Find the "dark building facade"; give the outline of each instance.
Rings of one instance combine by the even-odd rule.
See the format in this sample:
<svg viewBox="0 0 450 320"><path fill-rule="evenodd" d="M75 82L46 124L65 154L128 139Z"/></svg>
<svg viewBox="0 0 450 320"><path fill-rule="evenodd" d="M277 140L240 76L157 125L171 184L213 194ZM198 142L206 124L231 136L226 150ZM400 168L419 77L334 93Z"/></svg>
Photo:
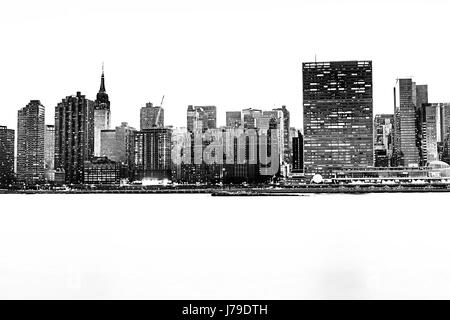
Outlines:
<svg viewBox="0 0 450 320"><path fill-rule="evenodd" d="M303 172L304 167L303 160L303 136L299 129L296 136L292 138L292 172L295 173L299 173Z"/></svg>
<svg viewBox="0 0 450 320"><path fill-rule="evenodd" d="M419 124L421 121L417 119L421 117L418 105L426 102L427 96L425 93L425 86L419 86L419 95L417 95L417 85L410 79L398 79L397 85L394 89L394 142L393 149L394 165L408 167L420 165L421 152L418 152L422 149L420 145L421 128Z"/></svg>
<svg viewBox="0 0 450 320"><path fill-rule="evenodd" d="M303 63L303 105L304 137L304 163L306 175L321 174L329 177L333 171L348 167L364 167L373 166L373 114L372 79L372 61L340 61L338 62L321 62Z"/></svg>
<svg viewBox="0 0 450 320"><path fill-rule="evenodd" d="M32 100L28 105L18 111L18 129L17 160L17 180L29 184L37 183L44 181L45 165L45 153L44 149L45 127L45 109L39 100Z"/></svg>
<svg viewBox="0 0 450 320"><path fill-rule="evenodd" d="M0 126L0 185L4 185L8 184L12 182L14 178L14 165L15 143L15 131L4 126Z"/></svg>
<svg viewBox="0 0 450 320"><path fill-rule="evenodd" d="M90 160L94 155L94 102L88 99L79 92L74 96L69 96L62 100L55 108L55 169L65 173L65 182L74 184L83 183L84 162Z"/></svg>
<svg viewBox="0 0 450 320"><path fill-rule="evenodd" d="M84 162L84 180L83 178L85 184L104 185L116 185L120 183L121 174L121 170L122 166L120 164L105 157L95 157L90 160Z"/></svg>
<svg viewBox="0 0 450 320"><path fill-rule="evenodd" d="M171 179L172 162L171 161L172 129L168 128L154 128L135 132L133 133L131 142L132 158L133 158L131 167L132 175L132 180L142 181L147 179L154 180L158 180Z"/></svg>
<svg viewBox="0 0 450 320"><path fill-rule="evenodd" d="M174 147L180 159L173 158L172 171L172 180L179 183L196 184L235 183L254 183L265 181L273 177L271 176L262 176L259 160L259 137L255 129L253 135L243 129L224 128L226 129L213 129L209 131L210 136L205 137L200 130L193 132L178 130L174 131ZM214 162L205 161L205 151L212 147L223 155L223 159L214 152Z"/></svg>

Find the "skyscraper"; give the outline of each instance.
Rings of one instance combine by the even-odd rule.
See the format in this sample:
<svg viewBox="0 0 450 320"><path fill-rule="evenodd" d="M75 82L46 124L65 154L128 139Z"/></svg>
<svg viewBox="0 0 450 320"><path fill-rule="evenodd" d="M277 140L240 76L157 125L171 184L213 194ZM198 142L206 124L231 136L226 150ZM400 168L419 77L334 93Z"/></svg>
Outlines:
<svg viewBox="0 0 450 320"><path fill-rule="evenodd" d="M416 84L410 79L398 79L398 86L394 90L394 143L393 148L395 165L409 167L414 166L418 166L420 162L419 145L419 130L417 124L417 108L418 100ZM422 103L426 97L422 86L419 90L419 103Z"/></svg>
<svg viewBox="0 0 450 320"><path fill-rule="evenodd" d="M428 85L416 85L414 82L413 89L413 101L415 101L416 111L416 147L418 148L419 156L419 165L424 166L426 163L425 157L426 152L425 147L422 143L424 141L423 136L424 138L426 128L422 126L426 123L424 110L424 106L428 103Z"/></svg>
<svg viewBox="0 0 450 320"><path fill-rule="evenodd" d="M373 166L373 122L372 73L372 61L340 61L338 62L321 62L303 63L303 93L304 137L304 159L305 173L310 176L317 173L326 176L331 176L336 169L356 167L364 167Z"/></svg>
<svg viewBox="0 0 450 320"><path fill-rule="evenodd" d="M23 108L18 111L18 134L17 157L17 177L19 181L29 184L39 182L44 180L45 166L44 141L45 131L45 109L39 100L32 100Z"/></svg>
<svg viewBox="0 0 450 320"><path fill-rule="evenodd" d="M106 157L111 160L123 164L128 164L130 156L130 142L132 138L132 134L137 130L131 127L125 121L119 126L112 130L103 130L101 134L102 136L102 142L101 153L102 157Z"/></svg>
<svg viewBox="0 0 450 320"><path fill-rule="evenodd" d="M387 167L391 166L392 157L393 151L393 132L394 114L379 114L375 116L374 123L374 151L375 167Z"/></svg>
<svg viewBox="0 0 450 320"><path fill-rule="evenodd" d="M433 161L442 160L446 160L443 154L445 148L445 144L448 143L448 139L450 131L450 103L428 103L422 105L421 109L421 157L421 164L424 166Z"/></svg>
<svg viewBox="0 0 450 320"><path fill-rule="evenodd" d="M279 159L279 163L282 165L285 154L285 150L284 135L286 131L284 127L285 123L284 118L284 112L281 108L279 109L275 109L271 111L264 111L261 117L257 119L256 124L258 129L269 130L275 130L277 135L277 150ZM268 135L271 136L271 132L268 132ZM288 134L289 136L289 128L287 128ZM271 145L271 141L269 144Z"/></svg>
<svg viewBox="0 0 450 320"><path fill-rule="evenodd" d="M240 128L242 124L242 116L240 111L227 111L226 114L226 127L231 128Z"/></svg>
<svg viewBox="0 0 450 320"><path fill-rule="evenodd" d="M0 126L0 185L5 184L12 182L14 175L14 167L15 137L15 133L13 129L9 129L5 126Z"/></svg>
<svg viewBox="0 0 450 320"><path fill-rule="evenodd" d="M111 116L109 96L106 92L105 84L104 70L102 66L102 71L100 88L97 94L94 106L94 155L99 157L101 149L101 131L110 128Z"/></svg>
<svg viewBox="0 0 450 320"><path fill-rule="evenodd" d="M441 128L442 134L441 132L442 141L441 160L450 164L450 103L446 103L444 107L442 108L441 109L441 124L442 122Z"/></svg>
<svg viewBox="0 0 450 320"><path fill-rule="evenodd" d="M133 133L132 148L134 159L133 163L134 179L137 180L157 180L170 179L172 166L171 158L172 130L169 128L154 128L135 132Z"/></svg>
<svg viewBox="0 0 450 320"><path fill-rule="evenodd" d="M153 104L149 102L150 103L146 103L146 106L141 108L140 113L140 128L141 130L164 127L164 110L162 107L158 106L153 106Z"/></svg>
<svg viewBox="0 0 450 320"><path fill-rule="evenodd" d="M296 130L296 134L292 138L292 172L295 173L299 173L303 172L303 136L300 130Z"/></svg>
<svg viewBox="0 0 450 320"><path fill-rule="evenodd" d="M291 157L291 147L292 141L290 137L290 114L285 105L284 105L280 108L275 109L273 110L280 111L281 111L283 115L283 125L282 138L284 154L283 155L283 159L284 163L289 164L292 162Z"/></svg>
<svg viewBox="0 0 450 320"><path fill-rule="evenodd" d="M94 102L88 99L79 92L74 96L69 96L62 100L55 108L55 169L65 172L65 179L66 183L83 183L83 171L84 161L89 160L94 156Z"/></svg>
<svg viewBox="0 0 450 320"><path fill-rule="evenodd" d="M45 175L47 180L52 180L52 174L51 174L54 169L54 160L55 138L55 129L54 125L46 125L45 127L44 142L44 151Z"/></svg>
<svg viewBox="0 0 450 320"><path fill-rule="evenodd" d="M262 110L250 108L249 108L242 110L243 119L243 123L244 129L254 129L257 127L256 123L258 119L262 116Z"/></svg>
<svg viewBox="0 0 450 320"><path fill-rule="evenodd" d="M187 128L189 132L193 132L197 130L204 131L211 129L215 129L217 124L217 111L215 106L195 106L189 105L187 109Z"/></svg>

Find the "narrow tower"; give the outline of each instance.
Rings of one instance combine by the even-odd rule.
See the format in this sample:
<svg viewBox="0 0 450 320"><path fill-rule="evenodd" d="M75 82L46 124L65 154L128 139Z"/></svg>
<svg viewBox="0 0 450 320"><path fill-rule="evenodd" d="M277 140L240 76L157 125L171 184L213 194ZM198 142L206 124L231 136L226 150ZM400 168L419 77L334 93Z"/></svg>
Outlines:
<svg viewBox="0 0 450 320"><path fill-rule="evenodd" d="M101 150L101 131L104 130L110 129L110 117L111 117L109 96L106 92L105 83L104 70L104 66L102 63L102 67L101 82L99 91L97 94L94 106L94 156L100 156Z"/></svg>

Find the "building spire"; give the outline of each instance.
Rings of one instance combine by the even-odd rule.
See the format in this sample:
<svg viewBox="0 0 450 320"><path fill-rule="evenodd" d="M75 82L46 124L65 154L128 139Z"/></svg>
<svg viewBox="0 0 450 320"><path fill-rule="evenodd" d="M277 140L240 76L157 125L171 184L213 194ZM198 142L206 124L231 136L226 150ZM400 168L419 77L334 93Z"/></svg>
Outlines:
<svg viewBox="0 0 450 320"><path fill-rule="evenodd" d="M105 86L104 71L104 64L102 61L102 72L101 79L100 92L106 92Z"/></svg>

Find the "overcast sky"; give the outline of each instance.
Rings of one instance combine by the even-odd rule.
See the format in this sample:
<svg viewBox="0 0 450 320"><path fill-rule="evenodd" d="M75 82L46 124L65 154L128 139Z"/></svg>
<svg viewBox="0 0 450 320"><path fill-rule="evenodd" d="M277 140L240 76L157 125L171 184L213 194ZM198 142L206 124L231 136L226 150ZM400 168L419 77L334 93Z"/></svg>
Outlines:
<svg viewBox="0 0 450 320"><path fill-rule="evenodd" d="M450 64L448 39L450 6L446 0L348 1L319 0L309 1L226 0L103 1L83 0L69 1L53 0L29 1L3 1L0 8L0 33L2 43L0 53L0 85L2 97L0 116L0 124L15 128L18 109L26 105L30 99L39 99L46 107L48 125L53 123L54 107L62 98L80 91L93 100L99 87L101 64L105 61L106 85L111 101L113 126L125 121L138 128L139 108L149 101L158 104L165 94L166 125L186 126L186 105L214 104L218 106L218 124L224 124L226 110L238 110L249 107L267 109L285 104L291 112L292 125L302 127L301 62L313 61L316 54L318 61L365 59L373 60L374 76L374 113L393 112L392 89L397 77L414 77L418 83L429 83L430 100L437 102L450 101L449 78Z"/></svg>

